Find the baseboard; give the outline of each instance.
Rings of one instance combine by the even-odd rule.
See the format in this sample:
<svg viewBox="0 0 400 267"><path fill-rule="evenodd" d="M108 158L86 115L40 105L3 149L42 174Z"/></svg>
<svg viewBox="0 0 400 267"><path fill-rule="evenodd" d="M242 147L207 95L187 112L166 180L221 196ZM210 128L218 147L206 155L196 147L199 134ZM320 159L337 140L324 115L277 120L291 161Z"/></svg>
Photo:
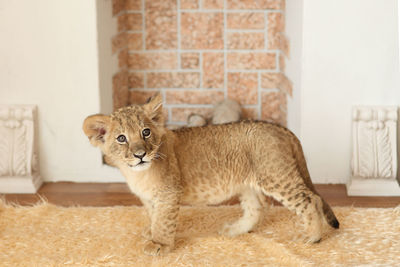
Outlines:
<svg viewBox="0 0 400 267"><path fill-rule="evenodd" d="M9 194L32 194L37 193L38 189L40 188L43 182L38 175L33 177L1 177L0 180L0 193Z"/></svg>
<svg viewBox="0 0 400 267"><path fill-rule="evenodd" d="M347 189L347 194L350 196L400 196L400 187L397 180L389 179L375 179L355 178L351 178L350 182L346 185Z"/></svg>

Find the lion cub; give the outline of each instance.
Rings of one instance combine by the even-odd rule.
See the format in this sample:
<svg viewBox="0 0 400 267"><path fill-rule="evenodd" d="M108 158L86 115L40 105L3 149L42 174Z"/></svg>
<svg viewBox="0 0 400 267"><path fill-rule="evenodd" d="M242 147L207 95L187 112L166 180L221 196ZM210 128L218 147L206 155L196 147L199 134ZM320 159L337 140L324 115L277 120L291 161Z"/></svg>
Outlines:
<svg viewBox="0 0 400 267"><path fill-rule="evenodd" d="M226 235L233 236L249 232L259 220L261 209L258 194L271 196L302 217L309 235L308 242L320 242L323 220L336 229L340 225L328 204L320 197L313 187L306 165L301 146L297 138L287 128L264 122L246 122L190 128L183 128L172 131L164 127L161 96L157 94L146 104L141 106L137 105L122 108L110 115L92 115L85 119L83 129L92 144L100 148L110 163L119 168L125 177L132 192L139 196L145 207L151 220L151 225L144 233L144 237L148 239L143 252L152 255L165 254L173 248L177 223L179 204L216 204L228 199L235 195L239 195L244 215L237 221L231 224L226 224L220 232Z"/></svg>

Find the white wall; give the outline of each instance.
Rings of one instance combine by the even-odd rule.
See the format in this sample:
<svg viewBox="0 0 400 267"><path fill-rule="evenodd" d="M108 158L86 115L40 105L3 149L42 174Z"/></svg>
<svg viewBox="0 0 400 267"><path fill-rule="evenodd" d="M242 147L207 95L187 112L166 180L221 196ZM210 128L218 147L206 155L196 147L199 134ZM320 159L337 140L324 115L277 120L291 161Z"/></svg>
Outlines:
<svg viewBox="0 0 400 267"><path fill-rule="evenodd" d="M67 180L72 181L123 181L122 176L114 169L102 165L100 152L95 148L91 147L81 129L84 118L88 115L100 112L99 79L99 68L96 23L96 0L70 0L66 1L58 0L18 0L14 1L0 0L0 104L37 104L39 112L39 135L41 176L47 181ZM105 110L110 108L109 102L103 99L102 104ZM111 5L111 0L107 0L108 4Z"/></svg>
<svg viewBox="0 0 400 267"><path fill-rule="evenodd" d="M300 138L303 144L310 171L314 182L321 183L346 183L350 175L351 147L351 109L353 105L400 105L400 86L398 58L397 0L305 0L303 4L303 40L301 66L297 65L301 70L300 97L301 101L300 114ZM293 4L294 0L289 0L288 5Z"/></svg>
<svg viewBox="0 0 400 267"><path fill-rule="evenodd" d="M111 39L117 32L117 19L112 17L112 0L96 0L97 18L97 29L98 51L99 77L100 105L100 109L101 113L108 114L112 113L113 109L112 92L112 76L118 72L118 53L112 54L112 44Z"/></svg>
<svg viewBox="0 0 400 267"><path fill-rule="evenodd" d="M290 45L290 54L286 61L286 68L285 72L293 84L293 93L292 97L288 97L288 128L298 136L300 136L301 124L301 99L302 77L303 43L303 0L286 0L285 23L285 31L289 39Z"/></svg>

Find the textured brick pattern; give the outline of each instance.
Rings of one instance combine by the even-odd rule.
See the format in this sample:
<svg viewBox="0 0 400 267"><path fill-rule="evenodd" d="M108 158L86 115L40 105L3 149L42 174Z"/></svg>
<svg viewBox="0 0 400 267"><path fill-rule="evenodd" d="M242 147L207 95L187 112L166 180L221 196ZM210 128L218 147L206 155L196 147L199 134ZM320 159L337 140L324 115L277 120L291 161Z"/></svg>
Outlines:
<svg viewBox="0 0 400 267"><path fill-rule="evenodd" d="M128 80L129 89L130 88L136 88L141 89L139 88L144 88L144 75L143 73L139 73L131 72L133 73L129 73Z"/></svg>
<svg viewBox="0 0 400 267"><path fill-rule="evenodd" d="M266 120L271 120L275 122L277 122L283 125L286 125L286 97L284 93L280 92L263 92L261 98L262 105L261 108L261 119Z"/></svg>
<svg viewBox="0 0 400 267"><path fill-rule="evenodd" d="M258 79L256 73L228 73L228 97L236 101L242 105L256 105L258 102Z"/></svg>
<svg viewBox="0 0 400 267"><path fill-rule="evenodd" d="M147 83L149 88L155 88L159 89L166 88L199 88L200 84L200 74L197 72L169 72L153 73L149 72L147 75L148 81Z"/></svg>
<svg viewBox="0 0 400 267"><path fill-rule="evenodd" d="M247 33L248 32L241 33L235 32L233 33L228 33L227 40L228 45L228 49L263 49L264 47L264 33L251 33L253 32Z"/></svg>
<svg viewBox="0 0 400 267"><path fill-rule="evenodd" d="M177 49L177 0L146 0L145 9L146 33L146 49L152 50L155 49Z"/></svg>
<svg viewBox="0 0 400 267"><path fill-rule="evenodd" d="M181 17L181 49L223 49L224 42L223 37L223 13L206 13L202 12L190 13L182 12Z"/></svg>
<svg viewBox="0 0 400 267"><path fill-rule="evenodd" d="M227 61L228 69L233 70L276 70L276 53L252 52L229 52Z"/></svg>
<svg viewBox="0 0 400 267"><path fill-rule="evenodd" d="M202 0L204 10L205 9L223 9L224 5L224 0Z"/></svg>
<svg viewBox="0 0 400 267"><path fill-rule="evenodd" d="M216 53L212 52L204 52L203 55L203 87L208 88L224 88L224 54L219 52Z"/></svg>
<svg viewBox="0 0 400 267"><path fill-rule="evenodd" d="M264 29L265 25L265 14L263 13L245 12L242 12L238 13L228 13L227 16L227 25L228 29L257 29L261 30Z"/></svg>
<svg viewBox="0 0 400 267"><path fill-rule="evenodd" d="M220 91L212 91L206 90L208 91L182 90L176 90L172 91L166 91L165 98L166 104L212 104L216 101L222 101L224 98L224 92Z"/></svg>
<svg viewBox="0 0 400 267"><path fill-rule="evenodd" d="M197 69L199 68L199 64L200 54L198 53L181 53L181 68L184 69Z"/></svg>
<svg viewBox="0 0 400 267"><path fill-rule="evenodd" d="M199 0L182 0L180 1L181 5L181 9L197 9L199 6Z"/></svg>
<svg viewBox="0 0 400 267"><path fill-rule="evenodd" d="M148 53L130 53L128 57L128 63L129 69L134 70L171 70L177 68L177 53L173 52L152 52Z"/></svg>
<svg viewBox="0 0 400 267"><path fill-rule="evenodd" d="M127 71L120 71L119 73L115 74L112 81L113 83L113 98L114 108L116 109L125 106L130 103L129 102L129 90L128 83L129 85L128 79L128 75Z"/></svg>
<svg viewBox="0 0 400 267"><path fill-rule="evenodd" d="M284 1L278 0L227 0L228 9L262 9L260 10L267 9L278 10L283 9Z"/></svg>
<svg viewBox="0 0 400 267"><path fill-rule="evenodd" d="M210 116L214 104L226 98L234 99L243 105L243 118L271 120L286 125L286 111L287 99L292 93L292 85L284 73L285 59L289 54L289 43L284 33L285 29L284 18L285 0L113 0L113 13L115 17L118 33L112 38L112 52L118 55L120 71L113 77L113 93L114 109L129 104L142 104L157 91L161 91L165 105L165 118L170 125L183 125L190 114L195 113Z"/></svg>
<svg viewBox="0 0 400 267"><path fill-rule="evenodd" d="M129 50L142 50L143 46L143 44L142 33L131 33L127 34L127 40L126 40L128 47Z"/></svg>

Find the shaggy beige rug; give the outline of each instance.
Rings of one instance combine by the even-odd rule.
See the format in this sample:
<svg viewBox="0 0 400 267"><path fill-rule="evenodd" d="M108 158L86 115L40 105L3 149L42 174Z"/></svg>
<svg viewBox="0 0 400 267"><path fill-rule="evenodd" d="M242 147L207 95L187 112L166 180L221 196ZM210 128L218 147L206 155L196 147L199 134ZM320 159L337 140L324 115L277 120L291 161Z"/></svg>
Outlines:
<svg viewBox="0 0 400 267"><path fill-rule="evenodd" d="M179 266L361 266L400 266L400 207L392 209L362 208L333 208L341 224L341 230L330 231L320 244L305 245L298 235L301 228L299 218L282 207L265 208L263 219L254 232L233 238L222 237L216 233L224 222L233 220L240 216L240 207L234 206L192 208L186 207L181 209L179 234L176 249L165 257L155 257L147 256L142 253L143 240L140 234L147 221L143 207L116 207L98 208L76 207L64 208L45 203L39 204L33 207L23 207L7 205L0 199L0 266Z"/></svg>

